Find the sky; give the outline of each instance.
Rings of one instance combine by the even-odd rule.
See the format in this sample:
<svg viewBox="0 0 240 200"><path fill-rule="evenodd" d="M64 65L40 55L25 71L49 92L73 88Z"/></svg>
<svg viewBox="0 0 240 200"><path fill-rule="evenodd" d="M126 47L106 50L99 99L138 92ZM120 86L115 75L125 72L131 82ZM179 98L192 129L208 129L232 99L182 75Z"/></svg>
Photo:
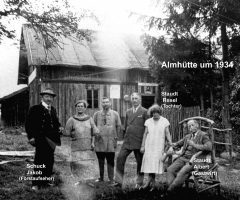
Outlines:
<svg viewBox="0 0 240 200"><path fill-rule="evenodd" d="M118 32L141 34L147 31L144 27L142 23L138 22L137 17L129 16L129 12L134 12L150 16L164 17L163 12L159 12L159 7L157 10L156 2L160 2L162 0L94 0L69 0L70 4L77 10L78 8L87 9L94 12L99 18L101 26L99 26L94 22L87 20L81 23L81 28L97 29ZM22 88L28 85L17 85L18 72L19 52L18 40L12 40L4 38L0 47L0 98L10 94ZM16 31L17 39L19 39L21 31L21 26L24 22L22 19L17 21L12 21L7 25ZM39 0L39 2L43 2L48 0Z"/></svg>

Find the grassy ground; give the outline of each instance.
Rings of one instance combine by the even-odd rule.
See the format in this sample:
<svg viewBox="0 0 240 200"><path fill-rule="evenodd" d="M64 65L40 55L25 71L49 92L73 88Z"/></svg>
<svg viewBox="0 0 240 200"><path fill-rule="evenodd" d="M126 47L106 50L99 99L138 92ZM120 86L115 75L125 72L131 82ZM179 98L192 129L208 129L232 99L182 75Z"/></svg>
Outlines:
<svg viewBox="0 0 240 200"><path fill-rule="evenodd" d="M5 134L0 134L0 148L1 150L12 151L24 151L31 150L35 149L27 142L27 137L23 135L19 135Z"/></svg>
<svg viewBox="0 0 240 200"><path fill-rule="evenodd" d="M29 200L44 200L57 199L61 200L65 199L64 195L62 193L60 188L59 187L49 188L37 191L37 192L31 190L31 181L21 181L20 182L19 177L25 175L27 172L26 165L28 162L24 161L26 162L15 162L2 165L0 165L0 199L3 200L16 200L20 199ZM13 158L5 157L1 159L11 159Z"/></svg>
<svg viewBox="0 0 240 200"><path fill-rule="evenodd" d="M57 159L55 168L61 173L55 176L55 182L58 186L51 188L47 188L36 192L31 190L31 181L19 181L19 177L24 175L28 172L26 167L27 163L32 163L32 159L16 158L14 157L0 156L0 160L6 160L23 159L20 161L0 165L0 199L3 200L31 199L42 200L59 200L64 199L68 200L83 199L100 199L104 200L119 199L143 199L159 199L160 195L163 191L165 179L165 175L157 175L157 185L156 190L152 192L144 191L139 191L134 189L136 174L136 165L134 156L132 153L128 158L125 166L124 189L122 190L111 187L105 182L101 184L95 184L94 182L82 183L78 185L73 185L78 181L71 178L69 163L60 161ZM184 188L176 195L176 199L182 198L191 200L199 198L204 200L211 199L220 199L224 200L231 199L240 199L240 171L237 171L230 166L228 167L224 166L225 163L221 162L221 169L219 173L222 185L221 186L221 197L217 198L213 192L206 192L201 195L203 196L198 196L193 189L188 189ZM7 150L34 150L27 142L27 137L9 132L6 134L0 134L0 151ZM105 169L105 180L107 180L107 173ZM118 150L119 152L120 146L119 144Z"/></svg>
<svg viewBox="0 0 240 200"><path fill-rule="evenodd" d="M19 161L11 162L6 164L0 165L0 200L16 200L20 199L29 200L61 200L65 199L60 187L56 187L43 189L36 192L31 189L31 180L24 180L20 181L18 177L26 176L28 170L26 166L27 166L28 162L30 164L34 163L32 157L28 158L4 156L0 156L0 161L13 160L21 160ZM12 135L12 133L6 132L9 134L0 134L0 151L20 151L33 150L33 147L27 143L27 137L22 135L16 134ZM61 181L57 175L55 178L55 182L60 183Z"/></svg>
<svg viewBox="0 0 240 200"><path fill-rule="evenodd" d="M152 192L147 191L149 190L141 191L134 189L136 174L136 164L135 159L133 154L130 154L127 160L125 168L124 186L124 190L117 190L111 187L107 187L107 185L100 185L98 189L97 188L96 193L95 200L119 199L123 200L128 199L140 200L155 199L159 199L160 195L164 192L166 188L165 183L166 178L166 174L156 176L156 184L157 182L156 189ZM185 200L189 199L193 200L198 199L210 200L217 199L225 200L229 199L233 199L240 200L240 171L237 171L230 166L228 167L222 167L219 173L220 178L221 182L221 193L220 197L215 195L217 194L215 189L205 192L200 195L195 193L196 192L192 187L188 189L183 187L174 197L174 199L185 199ZM144 181L147 182L147 175L145 175ZM107 173L105 169L105 174Z"/></svg>

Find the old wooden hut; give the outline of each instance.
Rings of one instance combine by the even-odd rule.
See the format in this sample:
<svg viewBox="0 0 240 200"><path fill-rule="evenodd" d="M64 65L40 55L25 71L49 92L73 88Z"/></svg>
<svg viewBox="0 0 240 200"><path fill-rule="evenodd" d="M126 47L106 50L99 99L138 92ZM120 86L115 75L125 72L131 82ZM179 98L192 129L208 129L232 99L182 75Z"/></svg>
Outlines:
<svg viewBox="0 0 240 200"><path fill-rule="evenodd" d="M29 100L28 102L29 96L29 88L27 87L25 87L21 89L8 95L1 98L0 97L1 111L1 125L9 127L9 126L13 127L14 126L20 126L24 125L26 117L29 107Z"/></svg>
<svg viewBox="0 0 240 200"><path fill-rule="evenodd" d="M57 109L61 123L64 125L69 117L75 114L75 102L80 99L86 99L89 105L87 112L91 115L101 108L101 99L104 95L110 97L112 102L112 109L116 110L123 119L125 112L130 105L129 101L123 96L129 95L133 92L138 92L142 94L142 105L147 108L158 101L158 84L154 83L153 79L150 75L148 69L148 57L138 35L117 34L109 32L93 31L91 37L92 42L83 41L80 43L73 38L61 38L61 43L50 49L45 48L47 41L39 40L35 40L36 32L24 24L22 28L21 47L21 57L19 67L19 83L25 83L29 84L29 104L31 106L40 102L40 98L39 94L42 89L48 87L52 87L57 96L53 104ZM25 76L29 76L28 80L20 79Z"/></svg>

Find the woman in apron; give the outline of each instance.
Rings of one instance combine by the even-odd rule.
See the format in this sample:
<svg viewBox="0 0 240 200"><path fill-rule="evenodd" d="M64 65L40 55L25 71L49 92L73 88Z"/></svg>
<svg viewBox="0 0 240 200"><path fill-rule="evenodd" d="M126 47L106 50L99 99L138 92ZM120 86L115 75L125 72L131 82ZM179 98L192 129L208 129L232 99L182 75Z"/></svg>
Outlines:
<svg viewBox="0 0 240 200"><path fill-rule="evenodd" d="M98 163L96 155L94 151L94 142L95 136L97 136L99 132L91 116L85 114L87 106L87 102L84 100L80 100L75 103L76 111L76 115L69 118L66 124L66 128L65 129L66 135L71 136L72 140L71 145L71 169L73 176L78 178L78 181L84 181L99 178L99 174Z"/></svg>

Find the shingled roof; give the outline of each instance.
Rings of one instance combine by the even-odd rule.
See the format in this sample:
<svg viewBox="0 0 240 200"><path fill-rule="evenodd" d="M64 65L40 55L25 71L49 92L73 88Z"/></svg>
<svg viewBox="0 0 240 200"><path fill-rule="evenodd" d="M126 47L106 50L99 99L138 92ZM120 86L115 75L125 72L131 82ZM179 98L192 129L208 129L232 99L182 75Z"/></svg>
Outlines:
<svg viewBox="0 0 240 200"><path fill-rule="evenodd" d="M122 68L126 69L131 68L148 68L148 57L143 46L142 46L139 35L115 34L111 32L93 31L91 37L92 42L83 41L82 44L73 40L69 38L61 38L62 42L61 47L57 46L49 50L46 49L43 42L38 42L35 38L36 34L34 30L25 25L23 25L22 29L23 37L27 52L28 66L35 65L39 65L39 60L46 60L46 62L40 65L53 65L76 66L82 66L87 65L105 68Z"/></svg>

